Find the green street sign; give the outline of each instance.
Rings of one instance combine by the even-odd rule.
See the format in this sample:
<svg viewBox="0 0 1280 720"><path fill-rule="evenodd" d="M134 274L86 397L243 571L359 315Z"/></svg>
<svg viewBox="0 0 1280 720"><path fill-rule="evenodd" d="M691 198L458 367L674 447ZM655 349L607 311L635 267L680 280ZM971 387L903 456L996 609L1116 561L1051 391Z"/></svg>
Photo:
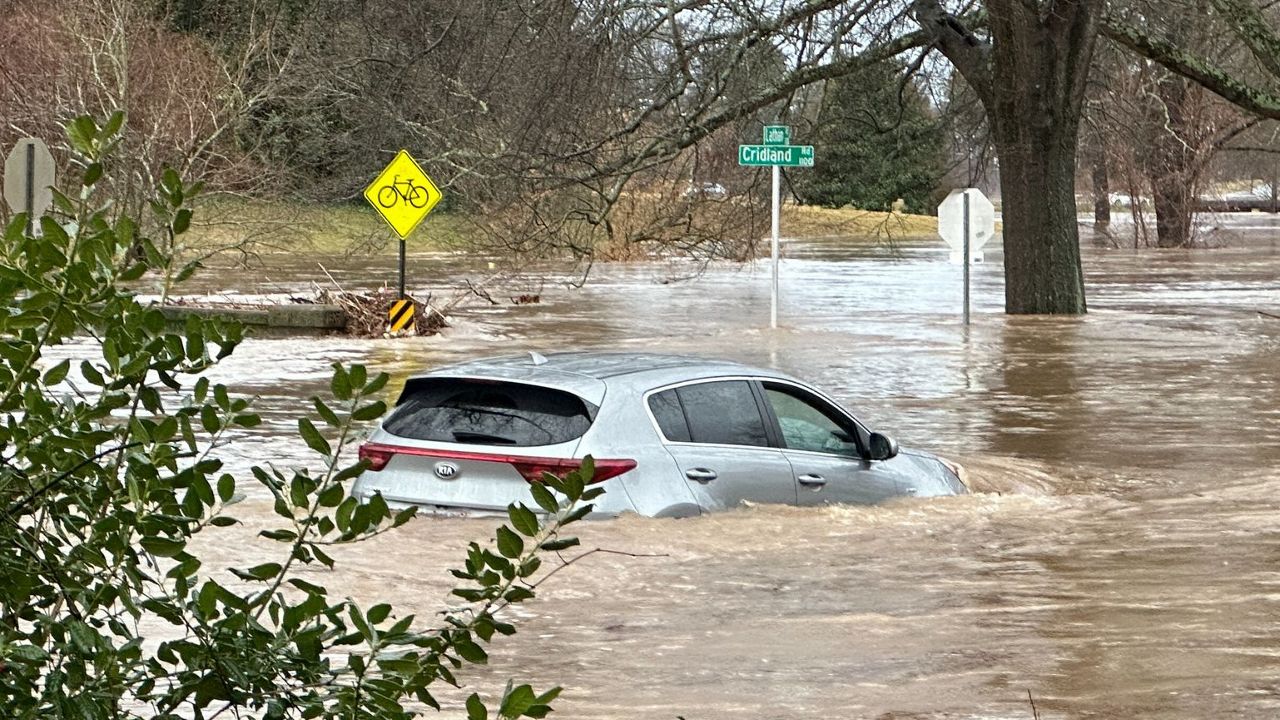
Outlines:
<svg viewBox="0 0 1280 720"><path fill-rule="evenodd" d="M743 166L769 166L814 167L814 146L772 145L740 145L738 163Z"/></svg>
<svg viewBox="0 0 1280 720"><path fill-rule="evenodd" d="M763 131L763 143L766 145L776 145L785 146L790 144L790 130L789 126L783 125L765 125Z"/></svg>

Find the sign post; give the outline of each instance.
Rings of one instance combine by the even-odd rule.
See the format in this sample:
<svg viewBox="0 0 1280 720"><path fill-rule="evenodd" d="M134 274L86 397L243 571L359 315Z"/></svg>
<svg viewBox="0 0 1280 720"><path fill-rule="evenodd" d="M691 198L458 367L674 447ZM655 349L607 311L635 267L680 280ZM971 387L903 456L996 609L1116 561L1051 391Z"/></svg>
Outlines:
<svg viewBox="0 0 1280 720"><path fill-rule="evenodd" d="M982 262L984 258L982 249L995 233L994 207L981 191L975 188L954 189L938 207L938 233L952 248L951 258L953 262L961 262L963 266L963 316L966 326L970 321L970 266L972 262Z"/></svg>
<svg viewBox="0 0 1280 720"><path fill-rule="evenodd" d="M780 167L813 167L815 155L813 146L790 146L790 127L783 125L766 125L763 130L763 145L739 145L739 166L772 167L771 222L771 252L772 274L770 328L778 328L779 280L780 202Z"/></svg>
<svg viewBox="0 0 1280 720"><path fill-rule="evenodd" d="M389 327L393 333L405 329L412 332L414 328L412 321L414 310L406 294L406 238L432 210L442 198L442 193L405 150L401 150L364 192L365 198L389 225L399 238L398 300L389 311Z"/></svg>
<svg viewBox="0 0 1280 720"><path fill-rule="evenodd" d="M27 234L34 234L38 228L37 219L49 209L53 200L52 187L55 181L55 172L53 158L47 146L38 138L26 138L19 141L7 157L4 167L4 197L13 212L27 214Z"/></svg>
<svg viewBox="0 0 1280 720"><path fill-rule="evenodd" d="M963 319L966 326L970 324L970 294L971 240L971 211L970 194L966 191L963 195L963 264L963 282L964 286L963 299Z"/></svg>
<svg viewBox="0 0 1280 720"><path fill-rule="evenodd" d="M772 168L771 221L771 255L772 275L770 328L778 328L779 280L780 210L780 166L774 164Z"/></svg>

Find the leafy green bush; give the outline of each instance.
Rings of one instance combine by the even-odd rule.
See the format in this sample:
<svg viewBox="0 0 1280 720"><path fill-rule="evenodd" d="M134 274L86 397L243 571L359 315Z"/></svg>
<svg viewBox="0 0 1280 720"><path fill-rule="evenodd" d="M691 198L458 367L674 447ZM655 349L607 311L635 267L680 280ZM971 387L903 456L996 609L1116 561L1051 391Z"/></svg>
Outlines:
<svg viewBox="0 0 1280 720"><path fill-rule="evenodd" d="M253 479L270 492L280 526L260 533L280 545L275 557L225 576L205 572L189 544L194 536L238 523L229 513L238 499L239 480L225 471L215 452L233 433L260 423L249 402L201 375L233 352L243 336L238 326L191 318L181 332L169 331L160 310L140 304L122 283L173 270L165 248L191 224L190 201L200 190L167 172L152 208L163 230L159 244L142 234L135 218L112 216L110 203L94 204L94 187L105 171L124 118L118 114L103 126L83 117L69 125L69 137L82 162L81 186L75 194L56 194L56 216L41 218L42 238L25 233L26 217L17 216L4 232L0 277L0 701L6 718L380 718L406 718L437 704L430 691L436 680L457 685L455 670L486 661L485 642L516 630L497 616L505 606L532 598L540 552L576 545L560 531L586 514L601 490L584 485L593 472L589 459L581 470L531 487L541 516L520 503L509 507L510 524L498 528L493 550L471 543L455 594L470 603L430 629L382 604L362 608L297 575L304 565L335 565L326 548L362 541L410 521L413 511L392 512L379 497L364 505L347 496L346 484L366 466L351 460L354 425L381 416L386 375L335 365L328 398L313 398L314 417L299 419L299 436L320 460L321 471L253 468ZM537 694L528 685L508 686L495 711L499 717L544 717L559 689ZM48 350L84 333L97 340L93 360L48 362ZM473 720L489 714L475 694L465 708Z"/></svg>

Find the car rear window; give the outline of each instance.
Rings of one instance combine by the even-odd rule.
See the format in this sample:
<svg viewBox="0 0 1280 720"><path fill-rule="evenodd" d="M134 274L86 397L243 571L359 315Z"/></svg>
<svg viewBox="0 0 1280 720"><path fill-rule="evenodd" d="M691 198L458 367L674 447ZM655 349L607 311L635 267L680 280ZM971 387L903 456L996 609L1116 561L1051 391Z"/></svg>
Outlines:
<svg viewBox="0 0 1280 720"><path fill-rule="evenodd" d="M648 401L649 406L665 438L670 441L681 442L691 442L691 437L686 419L675 390L671 389L651 395Z"/></svg>
<svg viewBox="0 0 1280 720"><path fill-rule="evenodd" d="M420 440L487 445L518 446L536 446L563 443L581 437L590 427L598 408L569 392L542 386L510 382L452 378L421 378L409 381L396 408L383 424L385 430L397 436Z"/></svg>

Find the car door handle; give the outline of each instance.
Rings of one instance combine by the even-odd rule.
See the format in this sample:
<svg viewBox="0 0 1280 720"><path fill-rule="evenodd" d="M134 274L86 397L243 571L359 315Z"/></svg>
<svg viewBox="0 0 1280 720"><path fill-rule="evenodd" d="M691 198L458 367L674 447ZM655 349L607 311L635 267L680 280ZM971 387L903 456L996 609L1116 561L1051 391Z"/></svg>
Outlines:
<svg viewBox="0 0 1280 720"><path fill-rule="evenodd" d="M797 479L800 484L806 487L815 488L821 488L827 483L826 479L819 475L813 474L806 474L804 475L800 475Z"/></svg>
<svg viewBox="0 0 1280 720"><path fill-rule="evenodd" d="M686 476L690 479L704 484L716 479L718 475L714 470L703 468L692 468L686 472Z"/></svg>

